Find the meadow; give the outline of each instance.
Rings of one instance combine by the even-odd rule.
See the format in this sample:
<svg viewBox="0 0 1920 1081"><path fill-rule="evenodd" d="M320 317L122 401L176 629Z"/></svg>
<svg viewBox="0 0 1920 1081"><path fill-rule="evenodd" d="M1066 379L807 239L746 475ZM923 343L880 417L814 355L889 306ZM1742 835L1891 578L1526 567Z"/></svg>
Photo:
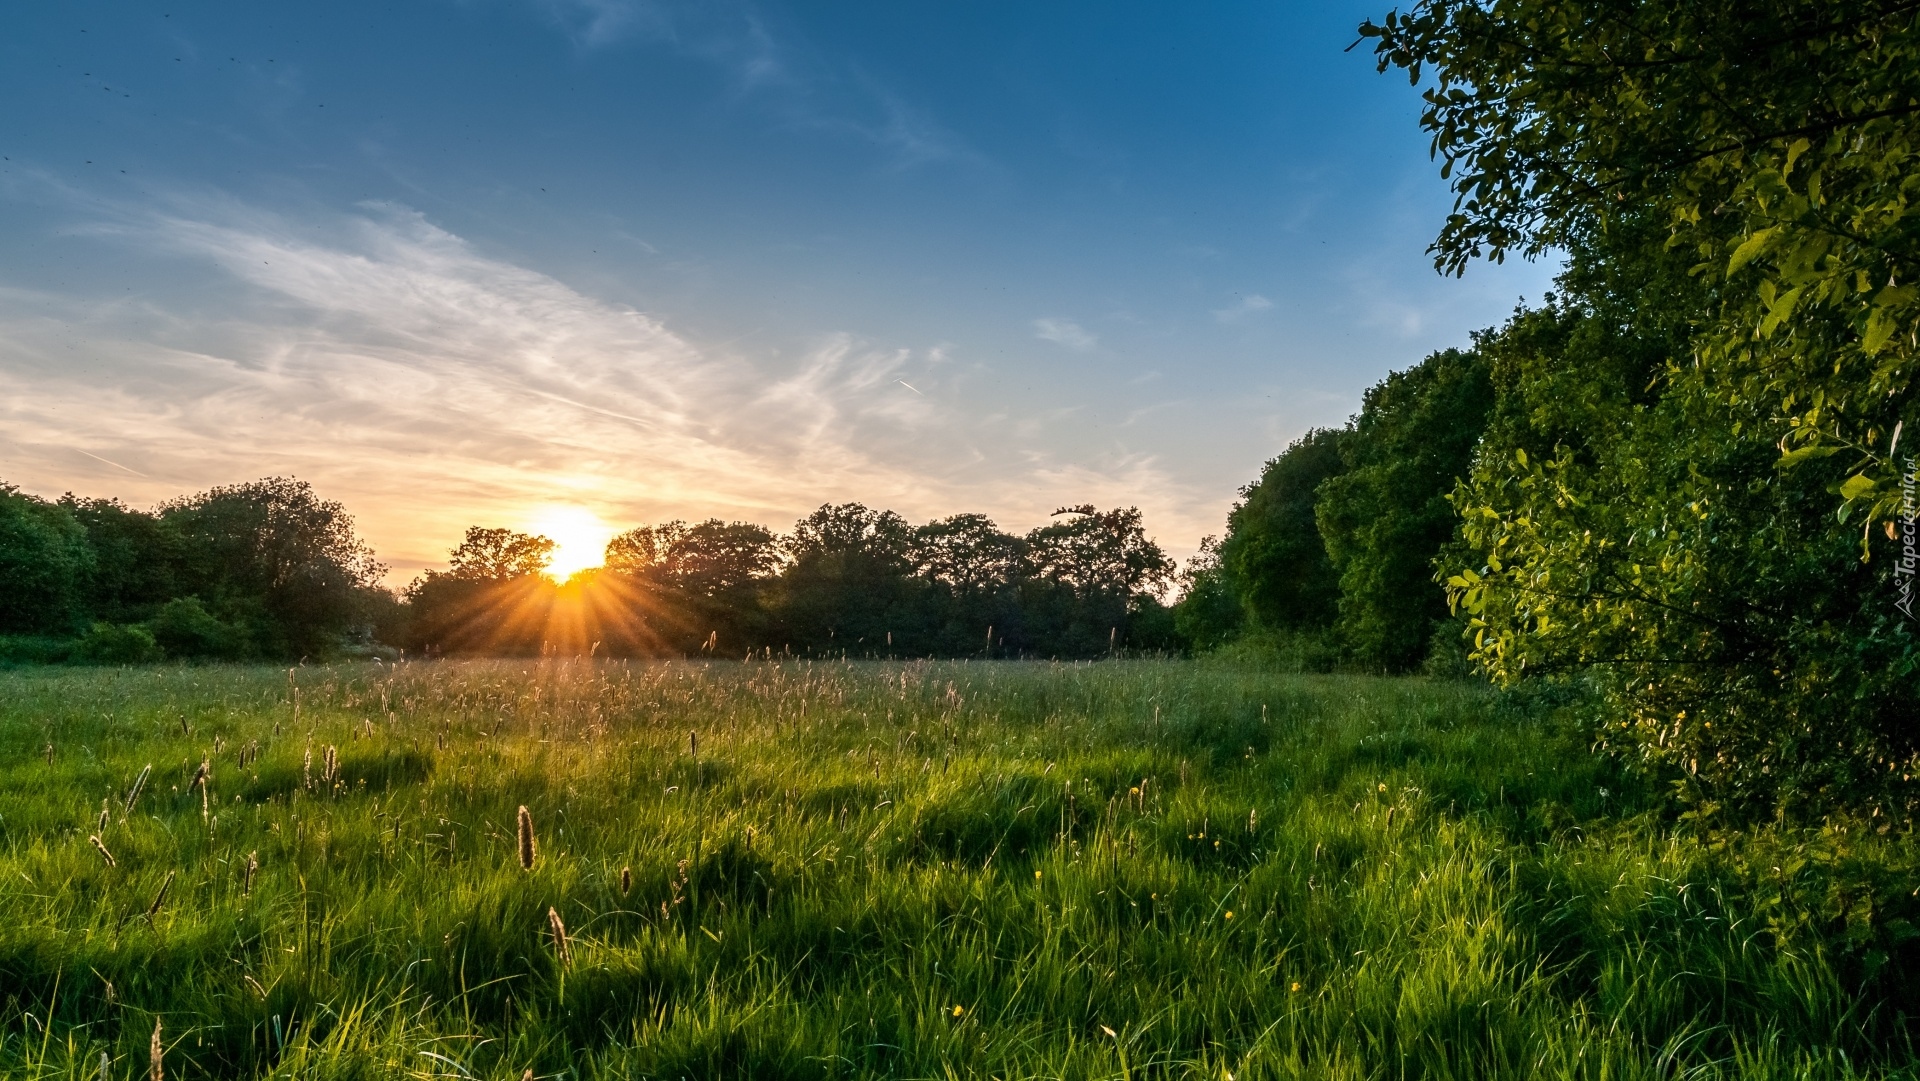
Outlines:
<svg viewBox="0 0 1920 1081"><path fill-rule="evenodd" d="M1279 674L1221 662L811 662L775 657L750 662L460 661L283 668L224 666L0 671L0 1074L9 1077L158 1077L268 1077L1579 1078L1914 1076L1907 890L1920 883L1909 839L1862 824L1715 832L1675 814L1649 784L1620 771L1545 702L1460 682Z"/></svg>

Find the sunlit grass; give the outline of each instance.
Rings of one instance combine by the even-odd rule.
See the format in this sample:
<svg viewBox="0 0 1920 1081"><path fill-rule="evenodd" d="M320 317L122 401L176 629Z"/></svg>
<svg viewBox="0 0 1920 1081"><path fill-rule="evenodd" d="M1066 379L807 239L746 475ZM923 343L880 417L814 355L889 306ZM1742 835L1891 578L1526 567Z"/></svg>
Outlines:
<svg viewBox="0 0 1920 1081"><path fill-rule="evenodd" d="M1185 662L849 664L486 662L298 669L198 668L0 673L1 1073L52 1076L145 1076L157 1017L169 1077L703 1077L1429 1077L1854 1076L1906 1070L1905 1021L1861 994L1829 952L1781 947L1710 852L1661 825L1629 784L1547 723L1473 685L1268 674ZM149 762L152 775L129 811L127 793Z"/></svg>

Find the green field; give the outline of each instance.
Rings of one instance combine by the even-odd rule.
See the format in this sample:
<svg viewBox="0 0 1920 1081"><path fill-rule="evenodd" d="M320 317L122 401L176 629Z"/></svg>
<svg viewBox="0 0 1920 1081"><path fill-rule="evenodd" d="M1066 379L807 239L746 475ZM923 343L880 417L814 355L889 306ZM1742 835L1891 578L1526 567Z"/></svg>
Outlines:
<svg viewBox="0 0 1920 1081"><path fill-rule="evenodd" d="M156 1018L168 1077L1189 1077L1912 1076L1909 968L1896 904L1916 884L1911 842L1867 830L1769 831L1708 839L1558 726L1545 708L1462 683L1273 674L1201 662L809 663L450 662L299 668L184 667L0 672L0 1074L99 1077L147 1077ZM525 805L538 843L533 869L522 870L515 814Z"/></svg>

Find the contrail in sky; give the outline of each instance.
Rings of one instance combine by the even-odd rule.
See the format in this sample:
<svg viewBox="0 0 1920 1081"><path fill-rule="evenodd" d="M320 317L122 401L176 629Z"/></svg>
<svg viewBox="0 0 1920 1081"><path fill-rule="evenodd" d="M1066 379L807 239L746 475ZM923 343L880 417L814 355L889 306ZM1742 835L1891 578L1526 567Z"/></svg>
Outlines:
<svg viewBox="0 0 1920 1081"><path fill-rule="evenodd" d="M73 449L89 457L114 467L144 478L148 475L77 447Z"/></svg>

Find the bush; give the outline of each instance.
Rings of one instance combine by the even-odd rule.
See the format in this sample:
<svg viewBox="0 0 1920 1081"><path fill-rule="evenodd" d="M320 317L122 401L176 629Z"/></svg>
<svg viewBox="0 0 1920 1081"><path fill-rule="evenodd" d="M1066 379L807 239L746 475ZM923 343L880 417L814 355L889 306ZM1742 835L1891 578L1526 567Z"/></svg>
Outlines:
<svg viewBox="0 0 1920 1081"><path fill-rule="evenodd" d="M163 652L150 631L140 625L124 625L96 622L87 634L74 643L70 655L71 660L80 663L103 664L127 664L152 662L162 658Z"/></svg>
<svg viewBox="0 0 1920 1081"><path fill-rule="evenodd" d="M164 605L149 623L153 640L170 656L181 657L235 659L246 657L251 653L249 636L244 628L223 622L208 612L196 597L175 599Z"/></svg>

